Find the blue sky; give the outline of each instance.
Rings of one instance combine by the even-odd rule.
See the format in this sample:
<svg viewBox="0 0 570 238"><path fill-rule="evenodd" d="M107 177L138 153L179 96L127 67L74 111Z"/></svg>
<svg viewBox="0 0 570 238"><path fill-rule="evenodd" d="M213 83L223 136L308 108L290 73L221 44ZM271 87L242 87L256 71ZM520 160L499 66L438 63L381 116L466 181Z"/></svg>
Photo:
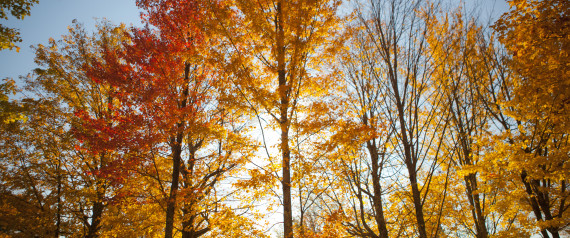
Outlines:
<svg viewBox="0 0 570 238"><path fill-rule="evenodd" d="M34 5L31 10L31 15L24 18L24 20L18 20L13 17L9 16L9 20L0 20L0 24L20 30L20 35L23 41L17 44L21 48L19 53L14 50L4 50L0 51L0 80L9 77L17 81L20 75L26 75L38 66L34 62L34 53L29 45L47 44L49 38L60 39L62 35L67 34L67 28L75 18L79 23L84 23L87 29L94 29L96 18L99 19L105 18L116 24L122 22L128 24L141 25L139 14L139 10L136 6L134 0L40 0L38 4Z"/></svg>
<svg viewBox="0 0 570 238"><path fill-rule="evenodd" d="M9 78L14 78L17 82L20 75L26 75L37 67L34 61L34 54L30 46L40 44L47 44L49 38L60 39L62 35L67 34L67 28L75 18L79 23L84 23L87 29L94 29L94 25L97 19L105 18L116 24L121 23L140 25L139 9L135 6L135 0L40 0L39 4L34 5L31 10L31 15L22 20L18 20L12 17L7 20L0 20L0 23L6 26L20 29L21 37L24 41L17 44L21 48L19 52L7 50L0 51L0 79ZM495 19L508 9L506 2L502 0L460 0L465 3L467 8L478 7L482 10L482 18L487 18L490 16ZM447 0L451 2L457 3L457 0Z"/></svg>

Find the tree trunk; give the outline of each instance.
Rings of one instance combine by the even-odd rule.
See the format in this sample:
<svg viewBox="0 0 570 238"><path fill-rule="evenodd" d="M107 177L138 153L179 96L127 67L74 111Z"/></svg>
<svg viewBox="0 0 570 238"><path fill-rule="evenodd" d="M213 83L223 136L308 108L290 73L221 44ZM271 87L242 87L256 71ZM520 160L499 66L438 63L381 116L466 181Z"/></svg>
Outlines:
<svg viewBox="0 0 570 238"><path fill-rule="evenodd" d="M276 26L277 37L276 41L277 45L277 58L278 76L280 103L280 117L281 141L280 148L282 152L282 167L283 173L282 182L284 214L284 238L292 238L293 236L292 208L291 193L290 159L289 136L289 129L288 108L289 110L288 86L286 78L285 61L285 54L284 35L283 22L282 1L278 1L277 6Z"/></svg>
<svg viewBox="0 0 570 238"><path fill-rule="evenodd" d="M529 196L529 201L534 213L536 218L538 222L543 221L542 214L539 206L535 196L533 195L532 190L530 183L526 180L527 176L526 170L521 173L521 179L523 183L525 186L525 190ZM546 229L541 229L541 233L544 238L549 238L548 231L547 233Z"/></svg>
<svg viewBox="0 0 570 238"><path fill-rule="evenodd" d="M181 147L182 133L179 132L177 136L174 141L174 145L171 147L173 155L173 161L172 184L170 190L169 197L167 203L166 215L165 226L165 238L173 238L174 218L176 200L179 184L179 179L181 160Z"/></svg>
<svg viewBox="0 0 570 238"><path fill-rule="evenodd" d="M184 206L182 210L183 214L182 231L182 238L197 238L207 233L211 229L208 227L197 230L194 226L195 220L197 216L196 211L192 209L197 206L195 202L199 201L201 197L192 197L189 202L185 202ZM196 144L189 144L189 159L187 164L188 166L182 168L182 173L184 181L184 189L192 189L193 185L192 180L196 158L196 152L202 143L200 142Z"/></svg>
<svg viewBox="0 0 570 238"><path fill-rule="evenodd" d="M283 178L282 184L283 192L284 218L284 230L285 238L293 238L292 210L291 191L290 163L290 152L288 143L289 141L288 134L287 126L282 126L281 141L282 156Z"/></svg>
<svg viewBox="0 0 570 238"><path fill-rule="evenodd" d="M174 217L176 204L176 196L178 191L181 162L182 145L183 141L184 122L181 121L176 124L177 133L175 137L171 139L171 149L173 161L172 184L170 190L169 197L167 203L166 215L165 224L165 238L173 238L174 221ZM189 76L190 64L185 62L184 76L185 82L185 88L183 92L183 98L180 107L181 109L186 107L187 102L187 98L189 94Z"/></svg>
<svg viewBox="0 0 570 238"><path fill-rule="evenodd" d="M458 91L456 89L452 91L453 95L448 95L448 99L452 102L455 102L456 107L450 107L452 111L452 118L459 132L459 144L461 152L459 159L461 165L474 165L473 153L471 149L472 143L470 137L473 133L473 126L469 127L469 120L465 123L463 123L461 107L457 99ZM479 194L475 194L478 188L476 173L472 173L463 177L465 182L467 198L472 208L471 211L473 220L475 224L477 238L488 238L488 232L482 206Z"/></svg>
<svg viewBox="0 0 570 238"><path fill-rule="evenodd" d="M98 201L93 204L92 211L93 215L92 213L91 223L88 228L88 233L85 238L93 238L98 237L97 231L98 233L98 230L99 232L101 219L104 207L103 203L100 201Z"/></svg>
<svg viewBox="0 0 570 238"><path fill-rule="evenodd" d="M476 229L476 238L488 238L488 232L486 227L485 218L483 214L482 208L480 200L479 194L475 194L475 192L478 188L476 179L475 174L470 174L464 178L466 185L466 191L468 199L472 207L472 216L475 223Z"/></svg>
<svg viewBox="0 0 570 238"><path fill-rule="evenodd" d="M92 206L92 211L91 222L88 227L88 232L85 238L93 238L98 237L98 232L100 228L100 224L104 208L103 200L105 195L105 185L101 180L97 179L95 183L96 199ZM105 154L100 154L100 162L101 166L106 164L105 159Z"/></svg>
<svg viewBox="0 0 570 238"><path fill-rule="evenodd" d="M202 229L196 230L196 227L194 227L194 221L196 217L196 215L191 214L193 213L191 209L186 209L183 211L185 214L185 218L189 217L189 219L184 220L182 223L183 230L182 233L182 238L198 238L203 235L210 231L210 228L208 227Z"/></svg>
<svg viewBox="0 0 570 238"><path fill-rule="evenodd" d="M369 153L371 157L372 167L372 178L374 194L373 195L373 204L375 211L375 218L379 232L379 237L384 238L388 238L388 232L384 215L382 204L382 196L381 198L382 189L380 184L381 168L379 165L380 161L379 160L379 156L377 147L373 142L368 141L367 146Z"/></svg>
<svg viewBox="0 0 570 238"><path fill-rule="evenodd" d="M59 238L61 231L61 226L62 206L62 198L61 200L62 192L62 184L61 165L59 161L57 168L58 173L57 178L57 208L56 219L56 223L55 238Z"/></svg>
<svg viewBox="0 0 570 238"><path fill-rule="evenodd" d="M423 212L423 208L420 194L417 183L417 175L415 170L415 166L408 166L409 162L405 162L408 168L408 172L410 173L409 179L411 184L413 200L415 209L416 217L416 218L418 225L419 237L422 238L427 238L427 235L425 227L425 222Z"/></svg>
<svg viewBox="0 0 570 238"><path fill-rule="evenodd" d="M394 69L398 69L397 64L389 68L390 82L394 93L398 114L398 119L400 124L401 142L404 148L404 161L409 175L409 179L412 191L413 202L414 204L419 236L421 238L427 238L427 235L425 227L425 221L423 212L423 208L420 191L417 184L416 161L413 157L411 139L408 138L406 126L405 113L404 104L399 94L398 83Z"/></svg>

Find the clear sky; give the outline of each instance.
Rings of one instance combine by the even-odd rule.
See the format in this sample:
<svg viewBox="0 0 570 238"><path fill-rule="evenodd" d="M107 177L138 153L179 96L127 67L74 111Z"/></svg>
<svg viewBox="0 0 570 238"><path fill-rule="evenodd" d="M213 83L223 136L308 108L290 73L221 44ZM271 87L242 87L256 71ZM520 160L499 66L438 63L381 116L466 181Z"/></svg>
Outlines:
<svg viewBox="0 0 570 238"><path fill-rule="evenodd" d="M94 29L96 18L99 19L105 18L116 24L121 23L140 25L139 9L135 6L135 0L40 0L38 4L34 5L31 10L31 15L24 18L24 20L18 20L13 17L9 16L9 20L0 20L0 23L8 27L20 29L20 36L23 41L17 44L21 48L19 53L14 50L4 50L0 51L0 79L10 77L17 81L20 75L26 75L38 66L34 63L34 53L30 46L40 44L46 45L50 37L59 40L61 35L67 34L67 28L75 18L79 22L84 24L88 30Z"/></svg>
<svg viewBox="0 0 570 238"><path fill-rule="evenodd" d="M71 25L73 19L77 19L78 22L84 23L87 29L93 29L96 19L106 18L112 22L117 24L122 22L128 24L141 25L139 15L139 11L135 4L135 0L40 0L38 4L34 5L31 10L31 15L22 20L18 20L12 17L7 20L0 20L0 23L6 26L20 29L21 37L24 41L16 45L21 48L19 52L7 50L0 51L0 80L9 77L18 81L19 75L26 75L37 67L34 61L34 54L30 46L40 44L47 44L49 38L60 39L60 35L67 34L67 26ZM483 11L482 18L490 16L495 19L502 13L508 9L507 5L504 0L463 0L459 1L465 3L467 8L476 7ZM455 0L447 0L451 2L458 2Z"/></svg>

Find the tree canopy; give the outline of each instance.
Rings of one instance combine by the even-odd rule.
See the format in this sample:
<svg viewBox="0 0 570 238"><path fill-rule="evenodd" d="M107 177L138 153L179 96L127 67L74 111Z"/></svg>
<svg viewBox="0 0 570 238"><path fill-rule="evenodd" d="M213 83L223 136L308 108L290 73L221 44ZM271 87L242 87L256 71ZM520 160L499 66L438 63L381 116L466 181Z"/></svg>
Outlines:
<svg viewBox="0 0 570 238"><path fill-rule="evenodd" d="M0 237L9 237L269 237L302 238L349 237L378 238L395 237L564 237L570 234L570 163L570 79L568 58L570 22L568 1L509 0L511 8L492 25L484 25L471 9L444 7L442 2L391 0L328 1L296 0L136 0L145 26L133 27L101 20L92 33L76 21L61 39L34 46L38 68L25 77L22 89L9 79L0 84ZM2 1L0 18L28 16L35 1ZM15 30L2 27L1 49L12 49L19 38Z"/></svg>
<svg viewBox="0 0 570 238"><path fill-rule="evenodd" d="M8 19L10 15L17 19L22 20L27 16L31 15L30 14L31 7L39 2L39 0L4 0L0 2L0 19ZM16 29L7 27L0 24L0 50L10 49L10 50L14 49L19 50L19 48L14 44L17 42L21 42L21 38L19 36L19 31Z"/></svg>

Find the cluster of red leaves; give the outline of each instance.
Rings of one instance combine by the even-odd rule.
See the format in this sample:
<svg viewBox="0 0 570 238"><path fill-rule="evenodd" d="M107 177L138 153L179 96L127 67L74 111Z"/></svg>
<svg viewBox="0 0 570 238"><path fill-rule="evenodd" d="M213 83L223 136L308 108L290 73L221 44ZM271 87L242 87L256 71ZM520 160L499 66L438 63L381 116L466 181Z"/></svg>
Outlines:
<svg viewBox="0 0 570 238"><path fill-rule="evenodd" d="M143 21L159 29L160 35L160 39L169 43L169 45L189 51L201 43L203 36L199 28L199 23L202 18L202 11L201 1L191 0L137 0L137 6L145 11L141 16Z"/></svg>
<svg viewBox="0 0 570 238"><path fill-rule="evenodd" d="M76 149L87 155L98 158L100 164L95 168L88 172L88 174L107 181L115 188L120 188L127 178L131 177L133 170L144 159L143 156L148 149L149 142L153 140L152 135L144 132L145 131L138 126L143 124L141 115L134 115L127 117L119 113L104 113L104 117L96 118L85 111L77 110L75 114L79 121L72 130L79 143L76 147ZM118 194L121 190L117 190Z"/></svg>
<svg viewBox="0 0 570 238"><path fill-rule="evenodd" d="M108 113L102 118L96 118L92 116L87 112L83 110L79 110L75 112L75 116L79 119L80 123L73 128L73 132L75 136L81 143L80 147L87 152L96 155L102 153L116 152L123 153L128 153L133 150L129 148L139 148L144 146L146 138L138 126L143 123L141 115L133 115L126 117L117 113Z"/></svg>
<svg viewBox="0 0 570 238"><path fill-rule="evenodd" d="M206 71L195 72L189 77L187 65L195 63L195 55L202 42L202 34L200 30L200 1L192 0L138 0L137 5L144 11L141 15L146 26L142 28L133 28L125 34L125 39L119 49L102 49L100 61L90 62L84 69L88 76L95 82L110 88L112 100L109 112L102 116L95 117L84 111L77 111L76 115L79 120L75 133L81 144L79 148L93 154L110 153L116 155L105 166L92 173L100 177L108 178L119 183L126 175L128 169L137 166L132 154L140 154L160 143L166 144L174 131L179 130L180 118L194 118L207 98L199 90L205 86Z"/></svg>

